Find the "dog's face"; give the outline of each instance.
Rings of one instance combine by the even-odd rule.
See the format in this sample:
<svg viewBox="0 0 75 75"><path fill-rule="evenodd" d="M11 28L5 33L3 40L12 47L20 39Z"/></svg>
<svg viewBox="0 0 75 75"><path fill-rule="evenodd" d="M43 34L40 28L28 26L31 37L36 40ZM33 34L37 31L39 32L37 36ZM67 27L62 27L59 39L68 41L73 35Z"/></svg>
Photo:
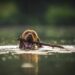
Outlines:
<svg viewBox="0 0 75 75"><path fill-rule="evenodd" d="M20 36L21 39L24 39L25 41L22 41L20 40L20 45L19 46L21 49L36 49L40 47L38 44L33 44L32 42L40 42L40 40L37 34L34 30L27 30L23 32L22 35ZM26 42L25 42L26 41Z"/></svg>

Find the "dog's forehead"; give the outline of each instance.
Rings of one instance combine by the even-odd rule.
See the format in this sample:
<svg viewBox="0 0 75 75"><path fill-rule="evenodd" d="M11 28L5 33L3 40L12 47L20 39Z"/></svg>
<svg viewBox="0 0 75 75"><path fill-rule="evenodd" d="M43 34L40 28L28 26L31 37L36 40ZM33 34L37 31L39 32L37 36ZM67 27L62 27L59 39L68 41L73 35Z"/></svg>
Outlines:
<svg viewBox="0 0 75 75"><path fill-rule="evenodd" d="M21 38L25 38L29 36L30 32L31 34L34 38L38 38L37 32L34 30L26 30L22 33Z"/></svg>
<svg viewBox="0 0 75 75"><path fill-rule="evenodd" d="M23 32L26 33L32 33L37 34L36 31L32 30L27 30Z"/></svg>

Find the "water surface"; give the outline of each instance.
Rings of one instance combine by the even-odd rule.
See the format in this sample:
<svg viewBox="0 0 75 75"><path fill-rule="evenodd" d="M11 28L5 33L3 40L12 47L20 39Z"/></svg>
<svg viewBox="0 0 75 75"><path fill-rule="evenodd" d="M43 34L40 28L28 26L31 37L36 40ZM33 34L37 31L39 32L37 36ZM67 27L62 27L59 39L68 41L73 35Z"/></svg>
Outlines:
<svg viewBox="0 0 75 75"><path fill-rule="evenodd" d="M0 54L0 75L75 75L75 53L73 52L69 53L65 52L67 53L57 53L57 52L49 54L37 54L25 53L17 54L9 52L9 53L4 54Z"/></svg>

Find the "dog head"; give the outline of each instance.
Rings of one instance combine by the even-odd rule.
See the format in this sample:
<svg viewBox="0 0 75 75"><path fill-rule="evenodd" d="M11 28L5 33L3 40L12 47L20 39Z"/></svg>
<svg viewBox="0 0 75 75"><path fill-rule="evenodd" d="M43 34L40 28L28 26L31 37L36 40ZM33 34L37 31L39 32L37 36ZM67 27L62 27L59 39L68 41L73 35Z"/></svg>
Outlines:
<svg viewBox="0 0 75 75"><path fill-rule="evenodd" d="M40 40L36 32L36 31L28 29L29 30L24 31L21 35L20 37L22 40L20 40L20 45L18 46L22 49L35 49L40 47L40 45L31 43L34 42L40 42ZM25 40L24 42L23 40Z"/></svg>

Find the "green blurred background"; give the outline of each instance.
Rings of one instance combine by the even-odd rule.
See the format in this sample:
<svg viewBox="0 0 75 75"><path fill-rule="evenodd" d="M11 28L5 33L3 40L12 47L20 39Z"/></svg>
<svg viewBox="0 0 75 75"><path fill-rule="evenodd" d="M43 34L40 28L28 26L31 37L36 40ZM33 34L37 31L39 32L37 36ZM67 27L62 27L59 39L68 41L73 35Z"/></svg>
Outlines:
<svg viewBox="0 0 75 75"><path fill-rule="evenodd" d="M38 32L39 36L40 37L42 41L54 44L75 44L75 4L74 0L0 0L0 45L11 44L16 44L18 43L17 38L19 37L20 33L24 31L26 29L30 28L36 30Z"/></svg>

